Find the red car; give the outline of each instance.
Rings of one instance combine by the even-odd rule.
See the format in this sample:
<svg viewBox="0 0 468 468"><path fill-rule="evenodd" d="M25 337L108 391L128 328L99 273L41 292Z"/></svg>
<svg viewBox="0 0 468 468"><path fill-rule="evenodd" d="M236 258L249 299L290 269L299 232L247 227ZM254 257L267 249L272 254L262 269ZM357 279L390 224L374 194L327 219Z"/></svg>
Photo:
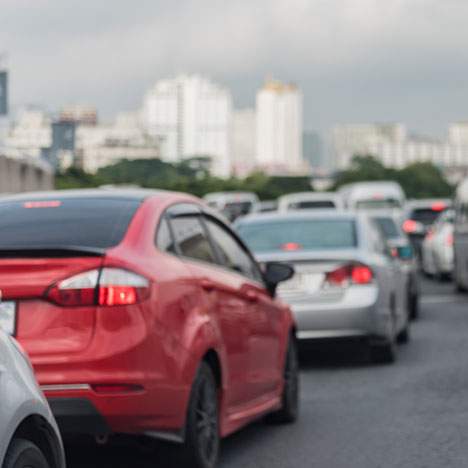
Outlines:
<svg viewBox="0 0 468 468"><path fill-rule="evenodd" d="M37 376L63 432L75 434L81 433L104 437L114 433L137 434L181 443L179 452L190 467L213 467L216 463L220 439L262 415L272 413L275 420L291 422L297 417L298 383L294 323L289 308L274 297L277 284L292 277L293 269L285 264L267 264L262 272L246 247L224 222L198 199L189 195L143 190L84 190L29 194L4 198L0 202L0 285L3 295L0 323L13 322L16 337L30 354Z"/></svg>

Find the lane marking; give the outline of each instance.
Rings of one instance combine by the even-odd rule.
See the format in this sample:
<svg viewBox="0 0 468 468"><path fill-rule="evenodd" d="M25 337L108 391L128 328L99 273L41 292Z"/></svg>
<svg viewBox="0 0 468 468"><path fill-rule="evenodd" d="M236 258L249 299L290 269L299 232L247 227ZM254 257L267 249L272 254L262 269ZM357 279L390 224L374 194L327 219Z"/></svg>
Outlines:
<svg viewBox="0 0 468 468"><path fill-rule="evenodd" d="M421 304L433 304L454 303L461 303L466 302L468 298L466 299L462 297L451 295L434 295L430 296L423 296L420 300Z"/></svg>

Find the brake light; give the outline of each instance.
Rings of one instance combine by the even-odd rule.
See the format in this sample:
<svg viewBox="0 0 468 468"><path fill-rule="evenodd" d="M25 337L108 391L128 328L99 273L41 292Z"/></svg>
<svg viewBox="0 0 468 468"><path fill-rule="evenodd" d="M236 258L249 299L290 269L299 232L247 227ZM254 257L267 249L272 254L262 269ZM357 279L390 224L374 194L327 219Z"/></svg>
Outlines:
<svg viewBox="0 0 468 468"><path fill-rule="evenodd" d="M326 274L325 285L331 286L346 287L352 284L370 284L373 280L373 272L368 266L360 264L348 264L340 267Z"/></svg>
<svg viewBox="0 0 468 468"><path fill-rule="evenodd" d="M58 200L47 200L43 201L34 201L24 202L23 207L28 209L43 208L56 208L61 206L62 202Z"/></svg>
<svg viewBox="0 0 468 468"><path fill-rule="evenodd" d="M137 274L124 269L114 268L101 268L84 272L66 279L52 286L49 290L46 295L49 300L58 305L67 307L88 306L106 306L131 305L140 302L149 296L149 281L145 278Z"/></svg>
<svg viewBox="0 0 468 468"><path fill-rule="evenodd" d="M403 230L407 233L414 233L418 228L418 223L415 221L411 219L407 219L409 220L404 221L403 226Z"/></svg>
<svg viewBox="0 0 468 468"><path fill-rule="evenodd" d="M431 205L432 212L433 211L444 211L446 208L446 204L443 202L436 202Z"/></svg>
<svg viewBox="0 0 468 468"><path fill-rule="evenodd" d="M289 242L281 245L281 249L285 251L296 251L301 249L303 247L298 243L293 242Z"/></svg>
<svg viewBox="0 0 468 468"><path fill-rule="evenodd" d="M360 265L352 267L352 272L351 274L352 282L356 284L368 284L372 282L373 276L371 269L368 267L363 265Z"/></svg>
<svg viewBox="0 0 468 468"><path fill-rule="evenodd" d="M348 284L350 275L349 272L349 267L343 266L326 274L326 284L333 286L345 286Z"/></svg>
<svg viewBox="0 0 468 468"><path fill-rule="evenodd" d="M431 241L434 236L434 232L431 228L427 233L426 235L426 239Z"/></svg>

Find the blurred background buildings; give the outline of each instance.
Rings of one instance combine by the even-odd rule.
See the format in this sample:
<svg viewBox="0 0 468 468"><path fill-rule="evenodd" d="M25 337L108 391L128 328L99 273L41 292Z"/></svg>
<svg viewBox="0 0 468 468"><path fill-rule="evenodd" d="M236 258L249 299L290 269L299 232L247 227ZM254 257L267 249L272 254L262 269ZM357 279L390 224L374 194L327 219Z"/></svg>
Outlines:
<svg viewBox="0 0 468 468"><path fill-rule="evenodd" d="M0 193L13 193L31 190L47 190L53 188L54 182L53 168L42 156L40 147L50 145L50 136L48 132L51 122L44 121L45 117L40 113L32 114L22 122L20 129L15 126L10 129L9 112L9 76L0 59ZM8 149L13 153L8 155L5 145L9 145L8 139L13 139L14 146Z"/></svg>
<svg viewBox="0 0 468 468"><path fill-rule="evenodd" d="M168 162L178 162L195 157L209 158L211 174L224 178L231 176L245 177L255 171L260 171L268 175L311 175L316 178L327 178L334 172L348 170L354 155L372 155L387 167L399 169L416 162L431 162L455 180L468 172L468 122L450 123L446 138L439 139L412 134L403 123L369 123L336 125L331 129L330 138L324 139L318 132L303 129L303 94L297 85L269 78L258 90L254 107L235 108L230 90L208 78L200 75L183 75L156 81L142 98L140 107L131 112L121 112L110 120L102 121L95 106L83 104L65 106L54 113L35 107L23 108L12 117L9 113L8 90L8 71L0 66L0 154L10 160L29 161L40 166L63 170L73 166L92 174L121 160L158 159Z"/></svg>

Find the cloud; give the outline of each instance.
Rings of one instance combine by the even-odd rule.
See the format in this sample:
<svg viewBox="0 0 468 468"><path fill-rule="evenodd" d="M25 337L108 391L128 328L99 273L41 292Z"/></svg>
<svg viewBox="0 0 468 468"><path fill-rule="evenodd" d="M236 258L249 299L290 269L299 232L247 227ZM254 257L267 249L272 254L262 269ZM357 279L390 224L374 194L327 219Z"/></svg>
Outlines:
<svg viewBox="0 0 468 468"><path fill-rule="evenodd" d="M2 14L0 18L0 49L8 49L12 79L12 101L18 105L33 102L43 103L53 110L64 103L80 101L96 103L106 116L122 108L138 107L145 91L156 79L182 72L202 72L229 85L239 105L253 104L254 91L267 73L298 82L305 93L306 127L326 128L335 121L352 120L409 120L413 126L434 130L464 111L463 97L466 90L462 77L468 73L467 27L468 3L463 0L324 0L238 0L234 2L222 2L218 0L140 0L131 2L127 0L66 0L2 0ZM435 98L438 112L432 112Z"/></svg>

